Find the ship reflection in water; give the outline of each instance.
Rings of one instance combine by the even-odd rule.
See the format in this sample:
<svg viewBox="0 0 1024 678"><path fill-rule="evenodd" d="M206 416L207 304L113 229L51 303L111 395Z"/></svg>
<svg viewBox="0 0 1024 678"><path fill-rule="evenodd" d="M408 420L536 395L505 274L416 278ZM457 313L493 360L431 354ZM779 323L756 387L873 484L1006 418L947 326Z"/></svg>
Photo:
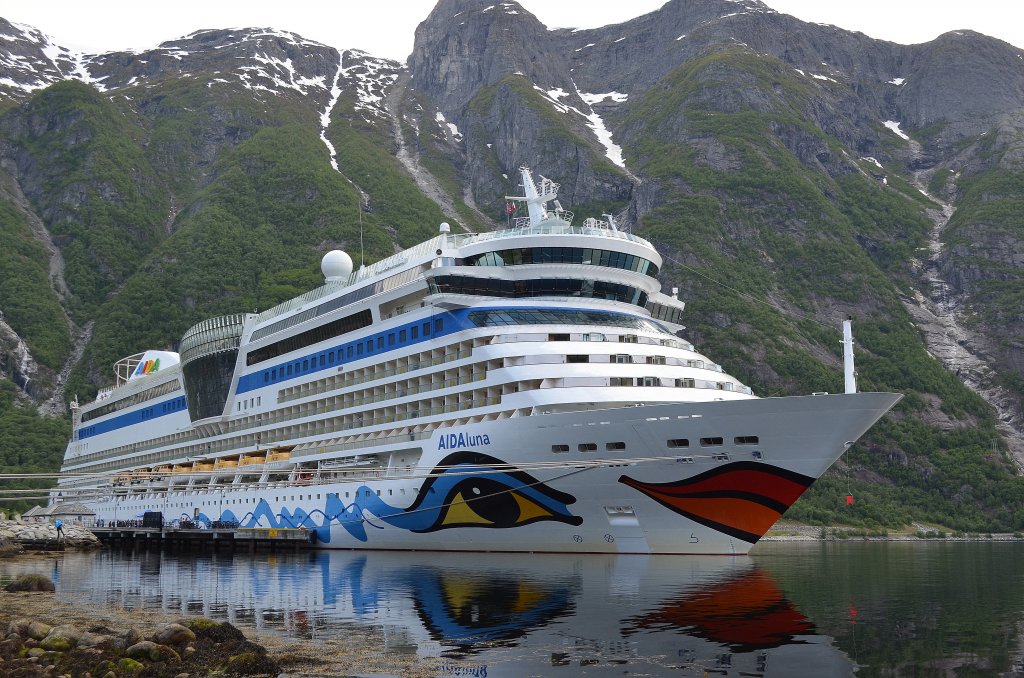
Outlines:
<svg viewBox="0 0 1024 678"><path fill-rule="evenodd" d="M584 556L460 553L352 552L338 551L290 555L183 557L160 553L126 554L115 552L69 554L57 563L58 594L71 601L207 616L267 632L324 641L366 626L382 632L387 651L438 658L438 675L620 675L625 671L650 675L851 676L855 666L787 600L772 577L746 557L704 557Z"/></svg>

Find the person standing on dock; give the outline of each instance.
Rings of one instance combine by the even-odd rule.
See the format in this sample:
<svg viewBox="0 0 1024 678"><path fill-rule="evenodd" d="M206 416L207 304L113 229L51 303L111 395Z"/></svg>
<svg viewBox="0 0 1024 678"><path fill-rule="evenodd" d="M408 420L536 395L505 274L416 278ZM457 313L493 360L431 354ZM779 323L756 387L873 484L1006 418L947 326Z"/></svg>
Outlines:
<svg viewBox="0 0 1024 678"><path fill-rule="evenodd" d="M63 528L63 521L59 518L55 520L54 524L56 528L58 542L64 537Z"/></svg>

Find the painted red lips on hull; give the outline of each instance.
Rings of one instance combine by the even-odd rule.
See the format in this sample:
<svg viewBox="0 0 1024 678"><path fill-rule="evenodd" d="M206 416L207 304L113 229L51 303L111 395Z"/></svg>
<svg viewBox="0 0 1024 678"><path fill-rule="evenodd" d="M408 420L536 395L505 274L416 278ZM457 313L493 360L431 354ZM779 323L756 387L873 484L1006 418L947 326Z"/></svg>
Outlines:
<svg viewBox="0 0 1024 678"><path fill-rule="evenodd" d="M668 483L645 483L626 476L620 476L619 481L639 491L675 512L713 529L750 543L756 543L816 479L759 462L738 462L719 467L685 480Z"/></svg>

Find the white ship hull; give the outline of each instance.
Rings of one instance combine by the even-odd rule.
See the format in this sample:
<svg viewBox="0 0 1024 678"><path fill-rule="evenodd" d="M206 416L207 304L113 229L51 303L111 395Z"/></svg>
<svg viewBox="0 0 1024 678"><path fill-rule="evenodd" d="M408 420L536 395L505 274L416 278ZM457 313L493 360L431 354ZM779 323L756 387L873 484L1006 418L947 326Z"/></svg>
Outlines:
<svg viewBox="0 0 1024 678"><path fill-rule="evenodd" d="M891 394L864 393L661 405L537 416L442 429L422 444L423 455L414 470L395 469L367 474L354 467L353 478L342 482L308 481L241 487L194 488L130 498L112 496L95 504L101 521L136 519L147 511L162 511L166 520L236 521L243 527L305 527L322 548L369 549L688 554L746 554L786 508L899 398ZM567 444L571 452L551 453L554 444ZM686 439L690 447L669 447L670 442ZM734 443L752 436L759 441L752 445ZM579 452L580 445L596 445L594 452Z"/></svg>

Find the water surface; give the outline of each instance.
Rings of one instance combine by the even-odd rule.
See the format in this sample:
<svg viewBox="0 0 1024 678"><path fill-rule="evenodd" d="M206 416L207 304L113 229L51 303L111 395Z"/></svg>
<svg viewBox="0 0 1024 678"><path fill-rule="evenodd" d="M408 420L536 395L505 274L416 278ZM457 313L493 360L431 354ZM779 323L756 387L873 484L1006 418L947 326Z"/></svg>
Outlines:
<svg viewBox="0 0 1024 678"><path fill-rule="evenodd" d="M634 675L827 677L832 676L1023 676L1024 574L1017 567L1024 543L813 542L760 544L750 557L630 556L331 551L295 554L209 555L111 551L61 554L51 561L0 561L0 577L34 570L54 577L59 598L70 603L158 610L173 614L207 616L268 634L327 641L368 627L380 633L389 652L414 654L436 663L437 675L520 676Z"/></svg>

